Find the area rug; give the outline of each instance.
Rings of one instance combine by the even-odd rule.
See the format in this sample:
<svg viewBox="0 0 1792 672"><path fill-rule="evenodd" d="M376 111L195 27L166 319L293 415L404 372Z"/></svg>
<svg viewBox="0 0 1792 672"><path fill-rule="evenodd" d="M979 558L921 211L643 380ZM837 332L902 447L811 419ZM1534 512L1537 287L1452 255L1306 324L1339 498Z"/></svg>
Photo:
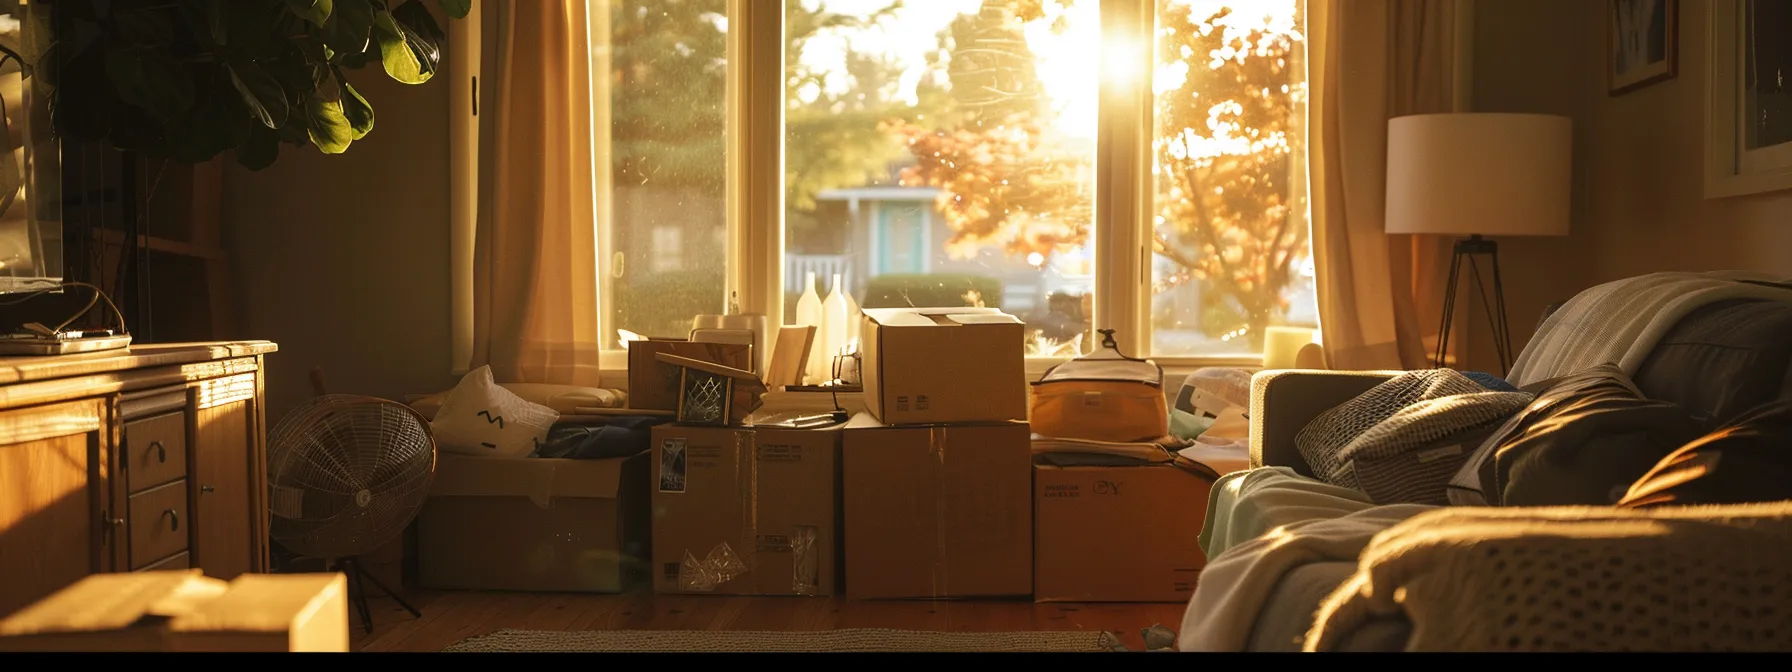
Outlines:
<svg viewBox="0 0 1792 672"><path fill-rule="evenodd" d="M983 633L910 631L883 629L843 629L824 631L548 631L501 630L486 636L467 639L443 649L449 652L1102 652L1114 650L1119 640L1109 633L1056 631Z"/></svg>

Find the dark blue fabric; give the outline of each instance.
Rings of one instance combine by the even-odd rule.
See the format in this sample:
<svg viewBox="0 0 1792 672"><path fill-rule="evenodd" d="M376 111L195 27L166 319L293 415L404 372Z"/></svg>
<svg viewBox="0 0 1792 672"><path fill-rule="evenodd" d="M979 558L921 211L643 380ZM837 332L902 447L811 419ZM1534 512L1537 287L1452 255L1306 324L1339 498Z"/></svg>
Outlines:
<svg viewBox="0 0 1792 672"><path fill-rule="evenodd" d="M606 459L631 457L646 451L651 447L651 428L672 421L666 417L616 417L603 425L593 426L566 424L555 425L550 431L547 442L533 455L538 458L582 459Z"/></svg>
<svg viewBox="0 0 1792 672"><path fill-rule="evenodd" d="M1504 379L1485 372L1461 372L1463 375L1491 391L1504 392L1515 392L1520 391L1517 387Z"/></svg>

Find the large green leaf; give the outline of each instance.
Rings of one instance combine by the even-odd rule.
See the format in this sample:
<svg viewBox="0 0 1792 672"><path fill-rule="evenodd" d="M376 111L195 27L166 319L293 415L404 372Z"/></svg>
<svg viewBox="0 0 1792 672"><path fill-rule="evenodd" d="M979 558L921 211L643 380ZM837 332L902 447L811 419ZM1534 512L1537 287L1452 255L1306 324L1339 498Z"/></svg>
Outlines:
<svg viewBox="0 0 1792 672"><path fill-rule="evenodd" d="M447 36L426 6L418 0L408 0L392 11L394 18L399 25L409 29L409 33L420 39L411 41L413 47L420 51L419 58L427 60L426 66L433 70L439 65L442 50L447 41Z"/></svg>
<svg viewBox="0 0 1792 672"><path fill-rule="evenodd" d="M106 71L121 100L142 109L165 123L186 111L193 104L194 90L191 74L165 50L142 48L117 48L106 53Z"/></svg>
<svg viewBox="0 0 1792 672"><path fill-rule="evenodd" d="M437 3L444 15L451 19L463 19L470 13L472 0L437 0Z"/></svg>
<svg viewBox="0 0 1792 672"><path fill-rule="evenodd" d="M332 13L333 9L333 0L286 0L287 7L297 16L317 26L323 26ZM244 0L229 0L233 2L244 2Z"/></svg>
<svg viewBox="0 0 1792 672"><path fill-rule="evenodd" d="M175 27L168 13L160 9L134 9L115 13L111 22L123 40L133 45L145 47L159 47L167 45L174 41Z"/></svg>
<svg viewBox="0 0 1792 672"><path fill-rule="evenodd" d="M199 97L191 111L170 125L169 130L170 139L173 143L173 158L178 161L193 163L206 161L238 145L237 129L247 123L243 106L238 97L238 89L227 83L224 76L214 75L204 79L208 83L199 90Z"/></svg>
<svg viewBox="0 0 1792 672"><path fill-rule="evenodd" d="M281 137L276 131L262 127L256 126L235 150L236 158L239 164L251 170L259 171L273 164L278 156Z"/></svg>
<svg viewBox="0 0 1792 672"><path fill-rule="evenodd" d="M244 61L227 67L230 80L245 106L261 124L270 129L277 129L286 123L290 110L286 92L277 79L254 62Z"/></svg>
<svg viewBox="0 0 1792 672"><path fill-rule="evenodd" d="M325 26L326 41L337 54L357 54L367 50L375 15L375 9L371 0L335 0L334 10L330 20Z"/></svg>
<svg viewBox="0 0 1792 672"><path fill-rule="evenodd" d="M324 154L339 154L345 152L354 139L354 131L344 113L342 101L329 101L314 95L308 101L307 109L309 120L309 138Z"/></svg>
<svg viewBox="0 0 1792 672"><path fill-rule="evenodd" d="M426 68L409 42L410 32L395 21L391 13L383 10L377 12L375 18L375 38L379 45L382 63L387 74L395 80L407 84L421 84L427 82L433 74L433 68Z"/></svg>
<svg viewBox="0 0 1792 672"><path fill-rule="evenodd" d="M344 115L351 127L354 140L360 140L373 129L375 120L374 110L362 95L349 84L339 68L333 68L333 74L341 89L341 99Z"/></svg>

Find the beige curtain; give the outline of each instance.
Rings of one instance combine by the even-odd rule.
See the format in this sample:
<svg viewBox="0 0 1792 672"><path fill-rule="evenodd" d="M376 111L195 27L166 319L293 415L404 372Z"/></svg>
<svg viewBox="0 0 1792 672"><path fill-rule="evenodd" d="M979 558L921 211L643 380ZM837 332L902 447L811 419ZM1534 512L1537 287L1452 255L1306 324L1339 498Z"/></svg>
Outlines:
<svg viewBox="0 0 1792 672"><path fill-rule="evenodd" d="M482 99L493 113L480 115L480 206L475 254L473 367L489 364L497 381L599 385L599 287L595 217L599 197L594 178L591 63L586 0L527 0L485 3L488 45Z"/></svg>
<svg viewBox="0 0 1792 672"><path fill-rule="evenodd" d="M1395 116L1453 111L1455 0L1309 0L1311 42L1312 136L1313 246L1316 258L1320 318L1328 367L1335 369L1428 369L1442 311L1451 241L1431 236L1388 235L1384 233L1387 121ZM1452 350L1459 351L1463 332L1461 318L1452 330Z"/></svg>

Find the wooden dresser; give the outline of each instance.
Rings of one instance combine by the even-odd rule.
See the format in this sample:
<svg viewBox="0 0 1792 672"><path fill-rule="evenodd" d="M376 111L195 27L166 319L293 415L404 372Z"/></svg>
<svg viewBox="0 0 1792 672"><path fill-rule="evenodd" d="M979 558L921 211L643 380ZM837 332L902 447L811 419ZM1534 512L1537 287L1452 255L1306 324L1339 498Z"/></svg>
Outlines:
<svg viewBox="0 0 1792 672"><path fill-rule="evenodd" d="M143 345L120 351L53 357L0 357L0 616L14 612L92 573L192 567L223 580L268 569L263 357L277 349L272 342L248 341Z"/></svg>

